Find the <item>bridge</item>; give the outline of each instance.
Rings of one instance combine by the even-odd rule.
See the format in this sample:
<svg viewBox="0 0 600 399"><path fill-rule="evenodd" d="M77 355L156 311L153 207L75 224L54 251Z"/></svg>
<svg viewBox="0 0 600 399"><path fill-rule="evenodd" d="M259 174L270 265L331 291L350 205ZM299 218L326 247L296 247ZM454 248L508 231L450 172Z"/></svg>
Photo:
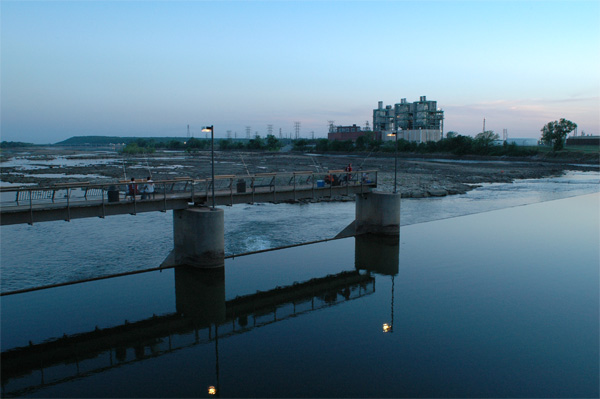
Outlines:
<svg viewBox="0 0 600 399"><path fill-rule="evenodd" d="M95 184L87 182L57 184L46 187L10 187L1 189L0 226L8 225L96 217L157 211L173 210L174 249L164 265L188 265L200 267L221 267L224 263L224 210L214 206L261 202L282 202L357 194L356 199L356 218L338 237L367 233L390 235L399 235L400 215L400 193L372 192L373 188L377 187L378 170L370 170L351 172L340 170L330 170L326 172L301 171L285 173L264 173L244 176L222 175L209 179L196 179L184 177L154 182L154 193L128 196L125 191L130 181ZM145 181L137 181L138 186L145 185Z"/></svg>
<svg viewBox="0 0 600 399"><path fill-rule="evenodd" d="M251 175L219 175L212 179L195 179L187 177L155 181L155 194L146 198L141 195L126 197L126 188L130 181L122 181L99 184L92 184L88 182L70 183L61 183L46 187L36 186L4 187L0 189L0 225L29 224L40 222L96 217L102 218L113 215L172 210L183 210L196 205L212 205L212 193L214 184L214 205L231 205L245 203L268 202L284 202L346 196L369 192L377 186L378 170L368 170L350 173L340 170L330 170L326 172L299 171L286 173L263 173ZM146 182L142 180L136 182L141 188Z"/></svg>

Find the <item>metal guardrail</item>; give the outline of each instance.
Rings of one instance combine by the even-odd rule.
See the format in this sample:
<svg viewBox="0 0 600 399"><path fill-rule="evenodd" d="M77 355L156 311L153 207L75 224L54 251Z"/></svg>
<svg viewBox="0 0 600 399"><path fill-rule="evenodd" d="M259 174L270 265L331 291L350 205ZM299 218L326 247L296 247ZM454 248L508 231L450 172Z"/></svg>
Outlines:
<svg viewBox="0 0 600 399"><path fill-rule="evenodd" d="M163 210L167 210L167 201L171 199L187 199L192 203L199 197L209 198L213 182L210 178L196 179L189 177L179 177L174 179L154 181L154 193L145 193L146 180L126 181L121 180L99 184L92 184L88 182L60 183L49 186L34 186L4 187L0 188L0 211L7 212L25 207L29 210L32 224L34 209L43 208L44 204L53 208L67 208L66 220L70 220L70 207L91 204L102 206L102 217L106 216L104 210L105 206L125 201L133 203L133 214L136 214L136 204L142 201L163 201ZM275 202L277 192L293 192L293 199L296 200L296 192L300 190L312 190L312 197L315 198L317 189L329 189L329 197L333 196L333 189L341 187L371 187L377 185L377 170L369 170L348 172L343 170L330 170L326 172L303 171L280 173L261 173L250 175L216 175L214 181L215 191L219 197L229 196L233 205L233 196L242 194L251 196L250 202L255 202L255 194L272 193ZM129 194L128 186L133 183L137 185L137 192L133 195Z"/></svg>

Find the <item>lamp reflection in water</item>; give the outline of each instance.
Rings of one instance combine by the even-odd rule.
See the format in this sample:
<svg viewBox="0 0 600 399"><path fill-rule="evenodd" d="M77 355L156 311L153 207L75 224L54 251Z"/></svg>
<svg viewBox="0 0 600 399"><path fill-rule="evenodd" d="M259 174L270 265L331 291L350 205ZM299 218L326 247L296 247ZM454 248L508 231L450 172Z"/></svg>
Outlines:
<svg viewBox="0 0 600 399"><path fill-rule="evenodd" d="M213 337L212 332L214 327L215 363L215 373L216 381L211 378L209 383L217 383L208 387L208 394L212 396L219 396L220 381L219 362L219 335L218 331L219 325L225 322L226 318L225 283L224 267L203 269L186 266L180 266L175 269L176 312L191 321L197 334L198 329L209 327L209 338Z"/></svg>
<svg viewBox="0 0 600 399"><path fill-rule="evenodd" d="M359 270L364 270L385 276L390 276L392 284L391 293L391 316L389 323L384 323L382 328L384 333L389 333L393 332L394 318L394 279L399 270L399 236L395 236L364 234L355 236L355 268Z"/></svg>
<svg viewBox="0 0 600 399"><path fill-rule="evenodd" d="M391 276L392 281L391 302L391 316L390 323L384 323L383 326L383 332L386 333L392 333L393 331L394 317L394 275Z"/></svg>

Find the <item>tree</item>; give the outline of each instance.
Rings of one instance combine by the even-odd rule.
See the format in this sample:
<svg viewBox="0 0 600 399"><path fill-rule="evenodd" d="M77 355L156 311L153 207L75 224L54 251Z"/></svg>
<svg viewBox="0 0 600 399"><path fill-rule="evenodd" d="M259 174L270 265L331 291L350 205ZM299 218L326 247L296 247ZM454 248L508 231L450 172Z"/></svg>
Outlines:
<svg viewBox="0 0 600 399"><path fill-rule="evenodd" d="M296 151L304 151L306 150L309 143L308 140L304 139L298 139L293 141L293 150Z"/></svg>
<svg viewBox="0 0 600 399"><path fill-rule="evenodd" d="M322 152L327 152L329 149L329 140L324 138L320 138L322 139L318 139L316 143L316 150Z"/></svg>
<svg viewBox="0 0 600 399"><path fill-rule="evenodd" d="M485 154L489 153L489 147L494 141L499 139L499 135L494 133L493 131L484 131L476 135L474 140L475 150L480 153Z"/></svg>
<svg viewBox="0 0 600 399"><path fill-rule="evenodd" d="M479 133L475 136L475 140L479 141L487 146L487 145L491 144L494 140L498 140L500 136L492 131L485 131L480 133Z"/></svg>
<svg viewBox="0 0 600 399"><path fill-rule="evenodd" d="M273 135L269 134L266 139L266 146L267 150L272 151L277 151L281 148L281 144L277 138Z"/></svg>
<svg viewBox="0 0 600 399"><path fill-rule="evenodd" d="M577 124L563 118L558 121L548 122L541 130L542 134L541 141L545 143L553 146L553 150L557 151L561 150L564 146L564 142L567 135L571 132L577 128Z"/></svg>
<svg viewBox="0 0 600 399"><path fill-rule="evenodd" d="M248 142L247 147L249 149L260 150L264 148L265 147L264 140L257 134L254 139L252 139Z"/></svg>

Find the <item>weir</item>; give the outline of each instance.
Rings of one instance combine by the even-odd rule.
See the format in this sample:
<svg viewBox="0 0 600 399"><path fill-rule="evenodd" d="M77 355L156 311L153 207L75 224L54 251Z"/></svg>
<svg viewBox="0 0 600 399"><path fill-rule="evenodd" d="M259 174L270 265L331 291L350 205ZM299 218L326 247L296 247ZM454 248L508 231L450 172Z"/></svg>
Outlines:
<svg viewBox="0 0 600 399"><path fill-rule="evenodd" d="M250 176L217 176L213 179L200 179L180 178L173 180L155 182L155 192L150 196L124 194L122 200L117 184L90 185L86 183L71 183L48 187L12 187L3 190L0 224L5 225L35 222L93 217L102 217L119 214L173 210L174 249L162 266L187 265L204 268L221 267L224 263L224 209L205 206L209 201L209 192L215 189L214 203L218 205L231 205L239 203L270 202L283 202L332 197L336 195L356 195L356 219L336 237L338 238L363 234L398 235L400 223L400 194L371 191L377 186L377 171L362 171L351 174L344 171L317 172L268 173ZM13 202L7 202L7 196L13 195Z"/></svg>

